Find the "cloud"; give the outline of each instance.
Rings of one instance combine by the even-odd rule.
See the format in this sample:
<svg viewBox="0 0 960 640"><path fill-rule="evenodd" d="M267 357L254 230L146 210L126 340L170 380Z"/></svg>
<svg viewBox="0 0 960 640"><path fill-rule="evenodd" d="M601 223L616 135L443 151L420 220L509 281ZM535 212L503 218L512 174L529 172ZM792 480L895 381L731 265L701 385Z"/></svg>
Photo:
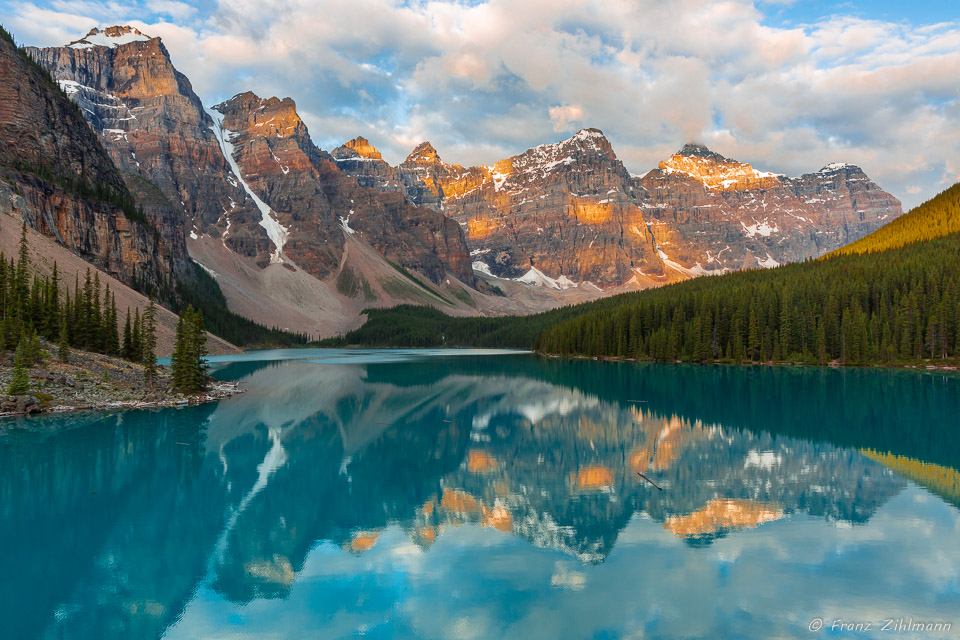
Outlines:
<svg viewBox="0 0 960 640"><path fill-rule="evenodd" d="M553 132L559 132L567 131L571 123L579 122L584 116L584 110L578 105L568 105L564 106L557 106L549 108L549 114L550 118L553 123Z"/></svg>
<svg viewBox="0 0 960 640"><path fill-rule="evenodd" d="M173 0L148 0L146 6L151 13L161 15L166 15L176 20L184 20L194 16L197 12L197 8L186 3Z"/></svg>
<svg viewBox="0 0 960 640"><path fill-rule="evenodd" d="M204 101L212 104L244 90L295 98L316 141L328 146L364 134L393 162L400 162L418 141L429 139L448 162L488 164L581 127L601 127L631 171L643 173L685 142L698 139L716 146L717 151L769 170L794 174L813 171L834 160L860 164L882 186L912 205L954 182L960 174L960 21L923 25L837 15L799 26L779 27L766 19L790 1L690 0L678 4L652 0L599 2L594 0L490 0L482 2L367 0L345 3L328 0L233 0L195 7L175 0L100 3L72 0L38 4L0 0L8 11L7 25L21 41L38 45L64 44L96 25L132 21L149 34L162 36L176 64L191 80Z"/></svg>

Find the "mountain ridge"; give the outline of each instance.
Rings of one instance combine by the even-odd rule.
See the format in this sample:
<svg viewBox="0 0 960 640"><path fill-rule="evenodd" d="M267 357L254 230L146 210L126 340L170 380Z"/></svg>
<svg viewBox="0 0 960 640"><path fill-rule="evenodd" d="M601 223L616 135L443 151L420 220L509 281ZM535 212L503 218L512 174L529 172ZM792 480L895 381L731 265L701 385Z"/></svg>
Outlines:
<svg viewBox="0 0 960 640"><path fill-rule="evenodd" d="M903 213L899 201L880 189L859 167L837 162L798 177L757 170L747 163L727 158L698 143L689 143L644 175L629 174L601 129L585 128L561 141L539 145L490 165L468 167L444 162L429 141L420 144L396 168L383 161L338 163L341 170L374 187L395 192L402 183L409 199L454 217L466 230L476 270L483 275L545 283L592 284L608 289L626 285L643 288L698 276L749 268L766 267L816 257L876 229L883 221Z"/></svg>

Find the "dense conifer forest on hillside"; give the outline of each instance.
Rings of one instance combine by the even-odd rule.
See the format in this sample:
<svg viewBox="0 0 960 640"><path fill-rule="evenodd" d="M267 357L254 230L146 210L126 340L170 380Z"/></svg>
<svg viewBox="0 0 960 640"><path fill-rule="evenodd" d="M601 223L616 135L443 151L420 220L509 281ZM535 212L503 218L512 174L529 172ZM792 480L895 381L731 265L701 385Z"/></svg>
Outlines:
<svg viewBox="0 0 960 640"><path fill-rule="evenodd" d="M898 248L921 241L933 239L960 232L960 183L957 183L936 196L863 238L839 249L829 256L881 251Z"/></svg>

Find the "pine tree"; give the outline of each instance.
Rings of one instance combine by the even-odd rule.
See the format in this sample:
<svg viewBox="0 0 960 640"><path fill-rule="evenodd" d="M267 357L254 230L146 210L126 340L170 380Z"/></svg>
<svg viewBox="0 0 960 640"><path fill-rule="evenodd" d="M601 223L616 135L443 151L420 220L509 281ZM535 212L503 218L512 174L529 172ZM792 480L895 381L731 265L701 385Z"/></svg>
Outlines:
<svg viewBox="0 0 960 640"><path fill-rule="evenodd" d="M11 381L7 390L7 395L24 395L29 393L30 389L30 384L27 365L23 357L22 348L23 350L23 342L18 347L15 357Z"/></svg>
<svg viewBox="0 0 960 640"><path fill-rule="evenodd" d="M122 356L123 357L128 360L134 360L134 351L132 339L130 310L128 306L126 314L126 318L123 331Z"/></svg>
<svg viewBox="0 0 960 640"><path fill-rule="evenodd" d="M115 296L116 295L108 289L109 299L109 314L107 326L107 347L106 352L110 355L119 355L120 351L120 341L118 323L118 315Z"/></svg>
<svg viewBox="0 0 960 640"><path fill-rule="evenodd" d="M192 313L192 306L190 306L185 313L179 315L176 328L174 349L170 360L172 386L178 391L185 392L187 387L187 380L188 376L186 370L188 362L186 330L186 326L185 317Z"/></svg>
<svg viewBox="0 0 960 640"><path fill-rule="evenodd" d="M13 287L13 300L15 307L15 313L21 324L28 316L28 308L30 291L29 286L30 261L28 251L28 245L26 233L26 223L24 222L22 226L18 260L15 271Z"/></svg>
<svg viewBox="0 0 960 640"><path fill-rule="evenodd" d="M752 361L756 360L760 346L760 340L756 314L754 308L751 307L749 316L748 335L748 341L749 359Z"/></svg>
<svg viewBox="0 0 960 640"><path fill-rule="evenodd" d="M91 351L104 353L104 330L103 315L101 303L101 285L98 271L94 275L92 292L90 300L90 340L89 347Z"/></svg>
<svg viewBox="0 0 960 640"><path fill-rule="evenodd" d="M206 339L206 334L202 312L193 310L192 306L188 306L187 310L180 315L178 321L174 351L171 359L172 379L174 388L183 393L200 393L206 390L207 386Z"/></svg>
<svg viewBox="0 0 960 640"><path fill-rule="evenodd" d="M58 335L61 326L60 315L59 288L60 284L59 279L58 264L54 262L52 275L49 280L47 298L45 304L44 320L45 322L44 331L46 336L51 340Z"/></svg>
<svg viewBox="0 0 960 640"><path fill-rule="evenodd" d="M69 362L70 357L69 334L67 319L66 315L61 315L60 332L57 348L57 356L60 361L65 363Z"/></svg>
<svg viewBox="0 0 960 640"><path fill-rule="evenodd" d="M138 307L134 309L134 319L131 331L131 359L136 362L142 362L143 358L142 331L141 319Z"/></svg>
<svg viewBox="0 0 960 640"><path fill-rule="evenodd" d="M191 329L189 333L190 339L190 370L192 374L190 382L192 389L198 393L205 391L208 385L208 366L205 358L207 354L205 325L202 311L198 310L193 313Z"/></svg>
<svg viewBox="0 0 960 640"><path fill-rule="evenodd" d="M42 345L36 329L31 328L30 333L25 333L18 348L19 352L22 348L22 357L27 366L32 366L40 362L43 357Z"/></svg>
<svg viewBox="0 0 960 640"><path fill-rule="evenodd" d="M143 315L141 331L141 347L142 349L141 360L145 367L144 375L148 384L152 386L156 376L156 306L152 298L151 298Z"/></svg>

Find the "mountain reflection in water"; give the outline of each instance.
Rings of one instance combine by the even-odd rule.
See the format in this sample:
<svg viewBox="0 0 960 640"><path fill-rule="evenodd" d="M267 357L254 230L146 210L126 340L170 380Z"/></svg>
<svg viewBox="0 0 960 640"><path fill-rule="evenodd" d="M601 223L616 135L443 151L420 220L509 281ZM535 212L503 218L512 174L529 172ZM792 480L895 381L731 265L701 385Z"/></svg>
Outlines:
<svg viewBox="0 0 960 640"><path fill-rule="evenodd" d="M546 360L527 355L423 357L416 353L315 352L310 359L234 362L220 366L217 377L241 380L249 392L223 403L184 409L54 417L0 423L0 487L3 503L0 555L8 574L0 601L16 638L197 637L225 632L286 637L592 637L737 635L753 637L800 633L827 602L848 618L850 607L879 620L883 602L898 603L891 615L942 616L958 609L958 551L947 535L960 527L956 506L912 484L858 448L886 451L956 470L958 434L948 423L960 403L958 379L904 372L641 365ZM564 624L543 624L547 612ZM904 545L923 529L924 540Z"/></svg>

